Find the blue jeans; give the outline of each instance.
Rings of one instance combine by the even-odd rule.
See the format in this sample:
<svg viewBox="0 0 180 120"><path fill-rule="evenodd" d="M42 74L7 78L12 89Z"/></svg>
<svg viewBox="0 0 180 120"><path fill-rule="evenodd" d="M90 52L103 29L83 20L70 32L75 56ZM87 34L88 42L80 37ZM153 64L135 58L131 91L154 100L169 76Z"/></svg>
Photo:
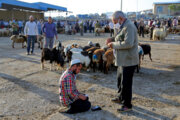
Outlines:
<svg viewBox="0 0 180 120"><path fill-rule="evenodd" d="M36 36L32 35L28 35L27 44L27 50L28 54L30 51L31 45L32 47L31 53L35 52L34 51L34 47Z"/></svg>
<svg viewBox="0 0 180 120"><path fill-rule="evenodd" d="M52 49L53 47L54 42L54 38L47 38L46 36L44 44L44 48L47 48Z"/></svg>

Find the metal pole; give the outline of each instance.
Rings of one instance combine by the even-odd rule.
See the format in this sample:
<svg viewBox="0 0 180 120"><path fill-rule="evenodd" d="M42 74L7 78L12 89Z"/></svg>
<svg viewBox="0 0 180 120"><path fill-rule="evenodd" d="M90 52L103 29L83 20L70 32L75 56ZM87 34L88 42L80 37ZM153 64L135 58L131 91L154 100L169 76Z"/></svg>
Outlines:
<svg viewBox="0 0 180 120"><path fill-rule="evenodd" d="M136 18L137 21L138 17L137 19L138 10L138 0L137 1L137 7Z"/></svg>
<svg viewBox="0 0 180 120"><path fill-rule="evenodd" d="M122 0L121 1L121 12L122 10Z"/></svg>

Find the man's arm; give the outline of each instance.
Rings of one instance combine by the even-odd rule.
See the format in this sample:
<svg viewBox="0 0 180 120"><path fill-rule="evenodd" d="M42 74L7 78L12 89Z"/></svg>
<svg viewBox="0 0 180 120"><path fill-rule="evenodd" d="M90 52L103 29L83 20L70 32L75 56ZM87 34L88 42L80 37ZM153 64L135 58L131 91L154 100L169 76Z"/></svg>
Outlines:
<svg viewBox="0 0 180 120"><path fill-rule="evenodd" d="M38 28L36 22L35 24L35 32L38 38Z"/></svg>
<svg viewBox="0 0 180 120"><path fill-rule="evenodd" d="M112 48L115 49L128 49L133 47L134 39L135 39L134 36L134 32L135 34L134 29L132 26L128 25L125 31L126 31L124 39L125 40L121 42L121 41L112 42ZM120 37L119 39L121 39Z"/></svg>
<svg viewBox="0 0 180 120"><path fill-rule="evenodd" d="M56 37L56 39L58 39L56 27L55 23L54 26L54 33Z"/></svg>
<svg viewBox="0 0 180 120"><path fill-rule="evenodd" d="M44 35L45 37L45 29L44 31L45 27L45 23L44 23L42 28L42 32Z"/></svg>
<svg viewBox="0 0 180 120"><path fill-rule="evenodd" d="M27 36L27 32L28 24L27 21L24 28L24 32L25 36Z"/></svg>

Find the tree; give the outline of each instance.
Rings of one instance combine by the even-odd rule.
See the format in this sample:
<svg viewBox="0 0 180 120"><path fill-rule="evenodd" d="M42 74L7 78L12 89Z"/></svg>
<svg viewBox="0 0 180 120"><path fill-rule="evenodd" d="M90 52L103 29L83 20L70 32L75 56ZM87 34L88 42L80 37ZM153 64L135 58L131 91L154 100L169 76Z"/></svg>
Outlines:
<svg viewBox="0 0 180 120"><path fill-rule="evenodd" d="M172 4L173 5L169 5L168 8L173 11L179 11L180 9L180 5Z"/></svg>

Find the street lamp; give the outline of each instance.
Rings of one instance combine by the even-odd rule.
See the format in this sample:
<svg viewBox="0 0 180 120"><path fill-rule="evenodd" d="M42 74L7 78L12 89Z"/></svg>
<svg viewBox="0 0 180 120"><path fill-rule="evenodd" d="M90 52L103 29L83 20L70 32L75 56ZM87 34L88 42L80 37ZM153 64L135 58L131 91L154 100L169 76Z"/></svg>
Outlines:
<svg viewBox="0 0 180 120"><path fill-rule="evenodd" d="M121 12L122 10L122 0L121 1Z"/></svg>

